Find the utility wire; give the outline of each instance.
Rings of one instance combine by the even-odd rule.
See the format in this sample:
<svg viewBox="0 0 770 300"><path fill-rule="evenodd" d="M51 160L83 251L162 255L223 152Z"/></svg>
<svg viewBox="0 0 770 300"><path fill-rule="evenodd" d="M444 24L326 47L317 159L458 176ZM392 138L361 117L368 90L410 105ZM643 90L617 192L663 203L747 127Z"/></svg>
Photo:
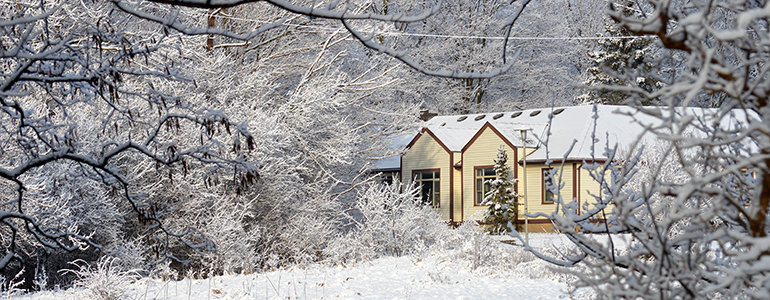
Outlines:
<svg viewBox="0 0 770 300"><path fill-rule="evenodd" d="M506 38L502 36L485 36L463 35L420 34L419 33L393 32L383 32L376 35L387 36L398 36L421 37L446 38L449 39L476 39L499 40L503 40ZM645 35L641 36L619 36L597 37L518 37L512 36L507 39L511 40L596 40L619 39L652 38L656 38L656 35ZM282 25L298 28L307 29L317 29L327 33L337 32L336 28L321 26L292 24L290 23L286 23ZM262 23L262 24L271 22L260 20L218 15L213 16L219 18L242 21Z"/></svg>

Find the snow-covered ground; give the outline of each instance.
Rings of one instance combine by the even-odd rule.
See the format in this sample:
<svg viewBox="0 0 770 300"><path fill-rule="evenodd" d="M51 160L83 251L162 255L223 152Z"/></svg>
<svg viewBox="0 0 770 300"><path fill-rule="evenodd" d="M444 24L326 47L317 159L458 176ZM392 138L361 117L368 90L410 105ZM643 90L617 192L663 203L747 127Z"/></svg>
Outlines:
<svg viewBox="0 0 770 300"><path fill-rule="evenodd" d="M144 278L127 283L120 298L127 299L171 299L175 300L212 299L559 299L566 295L567 285L563 277L547 271L549 265L538 260L515 264L506 269L494 268L471 268L467 261L454 261L452 254L437 252L432 254L397 257L385 257L350 265L316 265L262 273L218 276L207 279L183 279L178 281ZM13 299L36 300L61 299L102 299L95 296L102 284L95 289L76 288L57 292L49 291L17 296ZM552 234L534 234L529 236L534 246L563 245L567 240L561 236ZM505 246L514 251L517 246Z"/></svg>

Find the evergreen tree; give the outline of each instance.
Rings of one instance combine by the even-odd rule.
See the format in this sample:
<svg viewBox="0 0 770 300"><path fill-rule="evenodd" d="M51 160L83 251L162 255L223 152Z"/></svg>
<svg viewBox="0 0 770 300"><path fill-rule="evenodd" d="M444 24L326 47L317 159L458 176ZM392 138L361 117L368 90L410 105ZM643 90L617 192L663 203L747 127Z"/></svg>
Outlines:
<svg viewBox="0 0 770 300"><path fill-rule="evenodd" d="M498 150L497 158L493 161L495 162L494 168L496 175L496 179L491 179L486 182L490 185L490 190L485 196L484 205L490 205L485 215L484 222L491 225L487 230L492 233L500 233L509 231L507 225L509 221L516 223L517 209L518 204L516 200L520 195L514 192L514 184L519 180L511 178L511 167L507 165L508 158L506 150L501 146Z"/></svg>
<svg viewBox="0 0 770 300"><path fill-rule="evenodd" d="M599 40L599 46L601 50L588 53L594 66L587 69L589 77L583 84L590 86L624 86L635 85L649 92L659 88L661 84L660 80L640 75L650 72L654 66L650 61L654 48L653 39L646 37L625 38L633 36L628 30L612 21L605 18L605 30L608 38ZM577 97L577 102L592 104L596 103L616 105L623 104L626 99L630 97L629 93L624 91L603 88L591 90L587 93ZM648 106L654 103L641 103ZM630 0L627 7L631 7Z"/></svg>

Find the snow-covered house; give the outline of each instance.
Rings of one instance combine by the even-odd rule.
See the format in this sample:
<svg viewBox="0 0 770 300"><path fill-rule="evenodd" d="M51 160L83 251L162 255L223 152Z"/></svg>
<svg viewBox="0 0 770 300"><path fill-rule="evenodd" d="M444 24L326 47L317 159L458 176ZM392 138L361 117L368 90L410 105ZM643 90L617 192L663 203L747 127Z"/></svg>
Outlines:
<svg viewBox="0 0 770 300"><path fill-rule="evenodd" d="M481 220L487 207L482 205L484 196L489 189L485 181L494 177L493 160L501 146L507 150L514 177L520 179L515 190L522 195L524 191L524 159L527 165L527 206L530 213L553 213L556 207L550 193L546 188L546 173L553 169L556 173L555 178L561 180L560 194L566 202L577 201L580 207L598 193L600 184L593 179L585 167L586 163L607 161L605 148L618 146L623 151L640 138L650 143L654 137L645 131L645 127L661 123L660 119L646 114L639 114L635 108L624 106L600 105L588 105L481 114L446 116L436 116L425 122L422 130L413 137L400 157L382 161L374 171L382 172L388 176L398 177L406 184L416 183L420 188L423 200L434 207L448 222L457 223L471 219ZM718 124L726 129L745 124L746 115L738 111L730 116L720 116L718 121L713 120L715 109L681 108L675 111L679 116L690 115L707 124ZM530 218L530 231L550 230L551 224L544 218ZM521 134L521 128L528 128L525 156ZM520 206L519 222L523 222L523 207ZM669 110L659 110L663 116Z"/></svg>
<svg viewBox="0 0 770 300"><path fill-rule="evenodd" d="M552 213L555 207L551 194L545 188L546 172L555 167L563 184L561 194L566 200L574 199L579 202L590 198L589 193L597 193L599 186L582 167L584 163L593 161L604 162L607 158L604 154L604 145L628 145L640 136L644 129L629 115L634 112L631 107L599 105L526 110L522 111L434 117L425 123L423 128L410 142L400 160L390 161L379 168L391 175L400 174L402 182L409 184L414 181L420 186L423 200L436 208L447 221L456 223L471 219L481 219L486 206L482 205L484 195L490 187L483 182L494 177L493 161L501 145L508 151L509 163L513 167L514 177L519 179L516 189L518 193L523 193L523 159L527 161L527 197L529 213ZM530 219L530 231L550 230L550 223L542 218ZM525 156L522 148L521 128L529 128ZM519 213L519 219L523 221L523 214Z"/></svg>

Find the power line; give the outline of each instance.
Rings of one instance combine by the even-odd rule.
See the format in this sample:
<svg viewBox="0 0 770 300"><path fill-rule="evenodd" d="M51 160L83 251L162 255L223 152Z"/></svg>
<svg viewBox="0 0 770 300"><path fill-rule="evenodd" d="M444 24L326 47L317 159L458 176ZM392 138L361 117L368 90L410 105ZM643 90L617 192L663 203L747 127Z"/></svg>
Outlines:
<svg viewBox="0 0 770 300"><path fill-rule="evenodd" d="M506 38L502 36L485 36L463 35L420 34L420 33L393 32L385 32L376 34L382 36L397 36L420 37L446 38L449 39L476 39L499 40L503 40ZM595 40L618 39L652 38L658 37L654 35L645 35L643 36L620 36L598 37L516 37L514 36L508 37L508 40ZM336 28L322 26L293 24L289 23L285 23L281 25L304 29L317 29L329 33L338 31ZM235 17L229 16L216 15L213 17L235 20L260 23L265 24L271 22L260 20Z"/></svg>

